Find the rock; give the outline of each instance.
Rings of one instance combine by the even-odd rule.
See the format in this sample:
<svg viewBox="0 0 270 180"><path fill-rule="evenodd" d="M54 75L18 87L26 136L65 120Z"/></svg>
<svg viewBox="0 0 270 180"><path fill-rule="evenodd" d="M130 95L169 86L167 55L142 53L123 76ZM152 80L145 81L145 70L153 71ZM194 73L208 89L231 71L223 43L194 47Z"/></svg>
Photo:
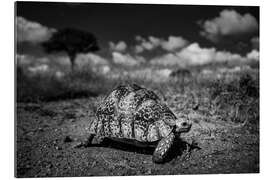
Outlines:
<svg viewBox="0 0 270 180"><path fill-rule="evenodd" d="M58 146L56 146L55 149L58 150L62 150L62 148Z"/></svg>
<svg viewBox="0 0 270 180"><path fill-rule="evenodd" d="M70 136L66 136L64 139L64 143L68 143L73 141L71 137Z"/></svg>

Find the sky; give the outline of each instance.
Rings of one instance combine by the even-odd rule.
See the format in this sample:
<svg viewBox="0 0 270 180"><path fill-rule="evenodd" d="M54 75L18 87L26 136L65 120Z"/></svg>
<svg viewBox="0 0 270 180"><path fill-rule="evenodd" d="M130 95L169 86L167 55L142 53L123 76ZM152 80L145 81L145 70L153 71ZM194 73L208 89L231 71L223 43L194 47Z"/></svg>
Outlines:
<svg viewBox="0 0 270 180"><path fill-rule="evenodd" d="M50 38L51 35L58 30L66 27L79 29L93 33L97 38L101 48L100 53L120 53L127 53L131 56L143 55L147 57L159 56L165 53L176 53L190 45L194 45L190 48L214 48L215 51L224 51L241 55L245 55L254 49L258 50L259 38L259 7L237 6L214 6L170 5L124 4L77 3L22 2L17 2L16 6L17 30L17 37L19 49L33 50L35 45Z"/></svg>

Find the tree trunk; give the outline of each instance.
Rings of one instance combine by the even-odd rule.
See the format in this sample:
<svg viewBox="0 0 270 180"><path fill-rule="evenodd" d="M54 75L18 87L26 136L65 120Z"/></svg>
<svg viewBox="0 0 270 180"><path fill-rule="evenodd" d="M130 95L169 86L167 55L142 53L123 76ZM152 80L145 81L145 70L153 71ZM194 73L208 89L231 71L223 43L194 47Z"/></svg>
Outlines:
<svg viewBox="0 0 270 180"><path fill-rule="evenodd" d="M74 54L69 54L69 56L71 63L71 71L74 72L75 66L75 59L76 55Z"/></svg>

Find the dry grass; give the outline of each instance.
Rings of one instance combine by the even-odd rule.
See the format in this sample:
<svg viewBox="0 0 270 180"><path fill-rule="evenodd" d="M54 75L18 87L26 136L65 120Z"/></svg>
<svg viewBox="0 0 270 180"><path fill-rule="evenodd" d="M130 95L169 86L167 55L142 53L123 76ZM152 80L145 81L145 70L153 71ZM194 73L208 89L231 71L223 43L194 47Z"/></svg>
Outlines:
<svg viewBox="0 0 270 180"><path fill-rule="evenodd" d="M211 65L202 67L193 67L188 70L192 73L184 77L180 76L170 77L165 81L160 81L155 77L146 73L141 76L121 75L124 71L131 73L138 69L115 69L105 76L96 74L88 68L84 68L71 73L66 72L65 76L58 78L53 73L39 74L32 76L21 68L17 68L17 99L18 103L17 110L18 117L17 154L17 172L19 177L84 176L126 175L169 174L227 173L250 173L259 172L259 75L257 65L248 70L232 71L220 74L217 66ZM171 160L163 165L152 164L152 152L126 145L108 142L96 147L78 149L73 147L77 144L77 140L83 139L88 136L86 128L94 117L95 108L104 95L120 83L136 83L154 91L165 100L167 104L177 117L185 113L193 123L191 131L182 137L184 144L176 144ZM206 75L201 72L206 69L212 73ZM73 141L69 142L65 140L68 135ZM31 103L19 103L21 102L33 102ZM156 78L154 82L151 78Z"/></svg>
<svg viewBox="0 0 270 180"><path fill-rule="evenodd" d="M243 71L218 75L214 73L210 76L203 76L200 69L193 68L189 70L189 75L184 77L180 76L168 77L159 81L157 77L152 76L148 76L149 66L146 73L139 76L134 76L134 71L130 70L116 69L113 73L118 72L119 76L112 78L112 73L106 76L95 73L89 67L79 69L72 73L68 72L63 77L59 78L49 73L30 76L21 68L17 68L17 102L24 102L55 101L57 100L70 99L93 96L99 96L107 93L116 86L123 83L136 83L147 88L151 89L164 99L171 108L177 113L185 113L198 116L204 121L209 121L213 120L240 124L243 123L254 123L259 121L259 75L257 70ZM208 66L210 70L219 69L215 66ZM131 73L126 75L121 75L121 71ZM199 121L196 117L193 121ZM206 67L201 68L205 69Z"/></svg>
<svg viewBox="0 0 270 180"><path fill-rule="evenodd" d="M92 96L97 96L105 93L114 86L114 82L108 80L101 76L96 75L90 71L76 71L72 73L71 72L67 73L64 77L58 78L53 74L48 73L46 74L38 74L34 76L29 76L22 68L17 68L17 102L30 102L51 101L76 98Z"/></svg>

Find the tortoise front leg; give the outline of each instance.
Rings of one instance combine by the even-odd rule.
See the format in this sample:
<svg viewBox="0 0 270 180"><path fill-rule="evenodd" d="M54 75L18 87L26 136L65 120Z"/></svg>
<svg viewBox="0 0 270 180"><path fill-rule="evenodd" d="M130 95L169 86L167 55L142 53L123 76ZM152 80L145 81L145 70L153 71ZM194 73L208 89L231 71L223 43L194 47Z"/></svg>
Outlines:
<svg viewBox="0 0 270 180"><path fill-rule="evenodd" d="M161 163L165 160L164 159L167 155L169 150L172 146L174 141L175 136L173 132L172 132L166 137L165 137L159 141L159 142L153 154L153 161L156 163Z"/></svg>

